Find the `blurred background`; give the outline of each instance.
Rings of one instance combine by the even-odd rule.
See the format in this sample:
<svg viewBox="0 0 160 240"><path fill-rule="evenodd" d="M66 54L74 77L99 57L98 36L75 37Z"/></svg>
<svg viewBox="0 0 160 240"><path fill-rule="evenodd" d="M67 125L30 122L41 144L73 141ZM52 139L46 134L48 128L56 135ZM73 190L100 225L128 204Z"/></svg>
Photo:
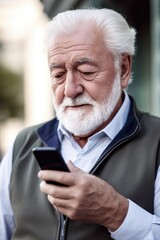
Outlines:
<svg viewBox="0 0 160 240"><path fill-rule="evenodd" d="M52 102L52 98L50 86L50 80L47 62L47 57L43 40L44 29L48 21L59 12L71 9L91 7L104 8L111 8L123 14L127 19L130 25L134 27L137 31L136 54L133 60L133 84L130 85L128 91L135 97L138 107L155 115L160 117L160 22L160 0L142 0L138 1L132 0L0 0L0 160L13 141L20 129L35 124L48 120L53 117L54 113Z"/></svg>

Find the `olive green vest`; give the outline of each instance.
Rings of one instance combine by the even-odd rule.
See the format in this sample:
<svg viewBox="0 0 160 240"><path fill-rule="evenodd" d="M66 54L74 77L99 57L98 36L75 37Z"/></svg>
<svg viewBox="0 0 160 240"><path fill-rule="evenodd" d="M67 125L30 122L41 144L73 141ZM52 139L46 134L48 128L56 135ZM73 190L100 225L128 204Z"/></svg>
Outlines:
<svg viewBox="0 0 160 240"><path fill-rule="evenodd" d="M145 114L139 114L139 121L136 115L134 122L128 119L127 125L106 150L92 171L93 174L103 179L114 187L118 191L126 197L130 199L151 213L153 213L154 185L157 170L160 160L160 154L158 146L160 138L160 120L149 116ZM60 214L56 211L48 201L46 195L40 192L39 186L40 182L37 176L39 167L31 151L34 146L44 146L43 142L37 135L37 130L41 126L37 126L23 130L19 135L15 142L13 156L13 168L10 186L11 196L11 202L14 214L16 227L12 239L15 240L58 240L61 226ZM67 219L65 230L65 240L111 240L110 234L105 227L99 225L80 222ZM51 128L47 131L51 131L52 127Z"/></svg>

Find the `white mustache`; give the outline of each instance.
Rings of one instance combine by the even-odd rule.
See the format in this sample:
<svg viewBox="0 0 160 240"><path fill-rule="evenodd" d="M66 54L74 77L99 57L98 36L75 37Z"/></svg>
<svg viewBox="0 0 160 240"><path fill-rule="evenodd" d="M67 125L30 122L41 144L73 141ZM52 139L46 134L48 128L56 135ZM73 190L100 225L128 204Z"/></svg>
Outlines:
<svg viewBox="0 0 160 240"><path fill-rule="evenodd" d="M95 101L91 98L88 96L80 96L74 99L68 98L66 97L64 98L62 103L61 106L62 107L76 106L88 104L90 105L94 105L95 103Z"/></svg>

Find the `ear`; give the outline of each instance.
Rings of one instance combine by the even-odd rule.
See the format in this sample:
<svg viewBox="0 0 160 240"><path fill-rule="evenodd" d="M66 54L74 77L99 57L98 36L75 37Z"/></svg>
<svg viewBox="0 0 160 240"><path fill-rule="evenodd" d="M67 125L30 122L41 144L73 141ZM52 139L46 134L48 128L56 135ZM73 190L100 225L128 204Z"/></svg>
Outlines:
<svg viewBox="0 0 160 240"><path fill-rule="evenodd" d="M124 54L122 55L121 64L121 85L122 89L126 88L128 86L129 80L131 76L131 71L132 61L132 57L130 55Z"/></svg>

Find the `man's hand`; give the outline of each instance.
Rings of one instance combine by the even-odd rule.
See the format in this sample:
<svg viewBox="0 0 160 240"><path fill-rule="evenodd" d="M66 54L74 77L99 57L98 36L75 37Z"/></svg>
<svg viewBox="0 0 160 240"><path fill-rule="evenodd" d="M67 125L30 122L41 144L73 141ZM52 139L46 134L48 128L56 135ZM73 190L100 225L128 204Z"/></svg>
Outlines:
<svg viewBox="0 0 160 240"><path fill-rule="evenodd" d="M67 164L71 172L70 173L55 171L48 170L40 171L38 175L41 180L43 180L40 185L40 190L48 195L48 199L53 206L60 212L68 217L73 220L83 221L102 225L109 229L110 231L114 231L119 228L126 216L128 208L128 200L120 194L110 185L101 179L90 174L84 172L78 168L73 165L71 161ZM47 180L59 182L66 186L59 186L48 184L44 181L48 181Z"/></svg>

